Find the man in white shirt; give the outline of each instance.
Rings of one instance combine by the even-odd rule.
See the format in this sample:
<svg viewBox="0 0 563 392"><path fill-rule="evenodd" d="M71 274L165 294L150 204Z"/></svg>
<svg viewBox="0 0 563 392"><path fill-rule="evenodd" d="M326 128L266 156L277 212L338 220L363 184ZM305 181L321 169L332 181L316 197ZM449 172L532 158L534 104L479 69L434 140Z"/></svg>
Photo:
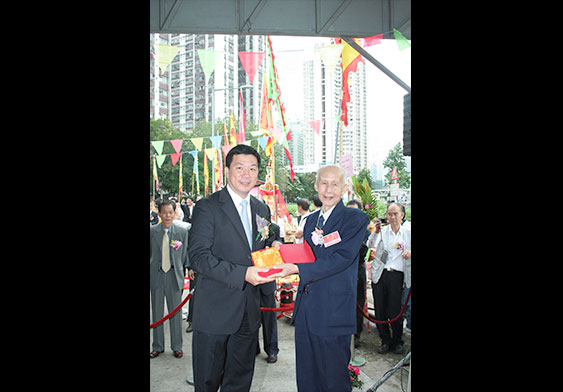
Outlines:
<svg viewBox="0 0 563 392"><path fill-rule="evenodd" d="M303 243L303 229L305 225L307 218L310 214L309 210L310 204L308 199L303 198L296 201L297 206L297 213L299 214L298 218L298 226L297 230L295 234L296 242L298 244Z"/></svg>
<svg viewBox="0 0 563 392"><path fill-rule="evenodd" d="M377 247L376 255L373 261L371 271L373 296L375 301L376 321L386 321L395 318L400 312L402 306L401 299L402 290L406 272L405 261L410 261L411 253L411 242L410 227L401 226L404 213L400 205L392 202L388 207L385 216L388 220L388 225L382 228L380 219L376 222L374 231L370 236L368 243L369 248ZM403 322L401 318L391 324L392 336L388 324L376 324L382 343L378 353L383 354L391 350L399 354L403 352L403 342L402 338Z"/></svg>

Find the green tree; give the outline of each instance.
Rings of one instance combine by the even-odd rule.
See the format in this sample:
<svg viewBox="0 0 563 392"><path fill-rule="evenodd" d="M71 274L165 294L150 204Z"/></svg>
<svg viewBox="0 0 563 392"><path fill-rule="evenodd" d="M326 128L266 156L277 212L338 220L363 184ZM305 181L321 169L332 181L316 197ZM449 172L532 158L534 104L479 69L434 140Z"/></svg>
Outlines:
<svg viewBox="0 0 563 392"><path fill-rule="evenodd" d="M410 187L410 174L406 170L406 163L402 151L401 143L399 142L390 150L388 155L384 161L383 165L388 171L385 177L386 183L391 183L390 177L391 177L393 166L395 166L399 177L398 181L401 189L406 189Z"/></svg>
<svg viewBox="0 0 563 392"><path fill-rule="evenodd" d="M364 169L361 169L357 176L357 180L360 184L363 183L364 178L367 179L368 183L368 186L373 189L374 187L374 182L371 176L371 175L370 171L366 168L362 168Z"/></svg>

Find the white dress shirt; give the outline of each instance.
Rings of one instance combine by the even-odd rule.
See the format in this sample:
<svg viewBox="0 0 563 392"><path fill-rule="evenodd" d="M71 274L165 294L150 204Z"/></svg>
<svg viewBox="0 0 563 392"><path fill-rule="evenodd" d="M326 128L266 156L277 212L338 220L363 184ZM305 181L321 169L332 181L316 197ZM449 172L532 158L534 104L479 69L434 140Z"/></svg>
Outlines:
<svg viewBox="0 0 563 392"><path fill-rule="evenodd" d="M249 218L251 220L251 215L250 197L250 193L248 194L247 195L245 199L242 198L231 189L229 185L226 186L227 190L229 193L239 214L239 218L240 217L242 208L240 204L242 200L247 200L247 215ZM252 221L251 221L250 222L250 227L254 227L252 225Z"/></svg>
<svg viewBox="0 0 563 392"><path fill-rule="evenodd" d="M368 247L373 248L378 246L381 236L383 241L383 248L389 252L385 268L391 268L395 270L404 272L405 268L404 260L402 257L402 253L406 250L411 248L410 243L407 244L405 240L405 232L407 228L400 226L398 232L395 234L391 228L391 224L383 227L379 233L373 232L368 239ZM394 245L401 242L405 241L404 249L397 249Z"/></svg>

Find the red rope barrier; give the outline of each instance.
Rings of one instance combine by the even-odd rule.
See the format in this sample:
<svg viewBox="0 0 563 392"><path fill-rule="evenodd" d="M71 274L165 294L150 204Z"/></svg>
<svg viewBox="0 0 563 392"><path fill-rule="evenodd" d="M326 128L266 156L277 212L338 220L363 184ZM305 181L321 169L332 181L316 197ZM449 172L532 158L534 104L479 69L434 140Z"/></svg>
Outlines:
<svg viewBox="0 0 563 392"><path fill-rule="evenodd" d="M191 293L171 312L167 315L161 319L154 323L150 324L150 329L151 329L161 324L168 319L173 315L181 308L183 307L188 300L192 297L193 293Z"/></svg>
<svg viewBox="0 0 563 392"><path fill-rule="evenodd" d="M394 318L390 320L385 321L381 321L377 320L371 318L363 312L363 310L359 305L357 302L357 307L361 312L364 317L370 321L377 324L389 324L394 322L398 320L403 314L406 308L409 299L411 294L411 290L410 287L404 304L399 314Z"/></svg>

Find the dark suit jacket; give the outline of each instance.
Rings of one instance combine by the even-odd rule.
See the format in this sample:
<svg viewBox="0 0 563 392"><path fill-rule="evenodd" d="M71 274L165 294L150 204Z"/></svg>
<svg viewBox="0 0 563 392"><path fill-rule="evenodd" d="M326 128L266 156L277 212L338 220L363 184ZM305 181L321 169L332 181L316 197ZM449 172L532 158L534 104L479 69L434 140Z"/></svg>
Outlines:
<svg viewBox="0 0 563 392"><path fill-rule="evenodd" d="M316 258L314 263L299 264L300 282L294 308L291 324L306 313L310 332L320 336L350 335L356 332L356 308L358 261L359 252L369 220L368 215L358 209L346 208L341 200L335 207L323 229L325 235L338 231L341 238L340 242L329 247L314 245L311 239L311 234L314 230L320 211L315 212L309 216L304 227L304 239L312 248Z"/></svg>
<svg viewBox="0 0 563 392"><path fill-rule="evenodd" d="M252 265L249 245L237 210L226 188L200 200L195 206L190 231L188 252L190 260L190 267L198 273L197 282L197 294L193 296L194 306L193 329L212 334L232 334L238 331L246 308L251 330L258 329L260 325L260 303L259 288L245 282L246 268ZM253 250L258 250L270 245L273 239L262 240L258 237L256 215L266 218L270 218L270 210L266 204L251 196L250 200L253 235Z"/></svg>

